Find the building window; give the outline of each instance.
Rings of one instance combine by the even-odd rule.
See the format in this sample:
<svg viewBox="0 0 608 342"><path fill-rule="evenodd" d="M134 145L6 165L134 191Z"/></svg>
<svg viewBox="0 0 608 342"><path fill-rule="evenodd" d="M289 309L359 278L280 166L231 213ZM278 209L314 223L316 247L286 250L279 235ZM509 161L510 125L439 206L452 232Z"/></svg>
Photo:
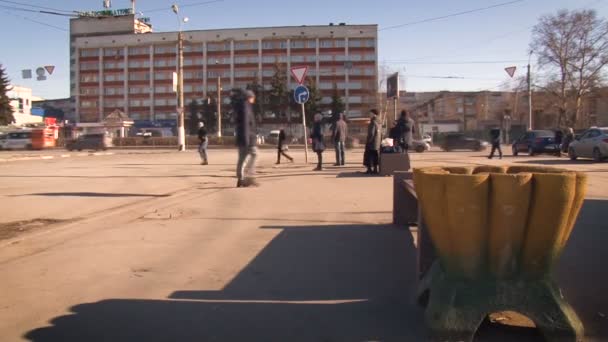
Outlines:
<svg viewBox="0 0 608 342"><path fill-rule="evenodd" d="M98 95L98 88L81 88L81 94L84 95Z"/></svg>
<svg viewBox="0 0 608 342"><path fill-rule="evenodd" d="M275 63L276 61L276 57L274 56L263 56L262 60L264 64L265 63Z"/></svg>
<svg viewBox="0 0 608 342"><path fill-rule="evenodd" d="M192 92L193 90L193 86L191 85L184 85L184 92Z"/></svg>
<svg viewBox="0 0 608 342"><path fill-rule="evenodd" d="M360 40L354 39L350 39L348 45L350 47L354 48L358 48L363 46L363 42Z"/></svg>
<svg viewBox="0 0 608 342"><path fill-rule="evenodd" d="M203 45L201 44L190 44L186 43L188 44L184 44L184 52L202 52L203 50Z"/></svg>
<svg viewBox="0 0 608 342"><path fill-rule="evenodd" d="M305 61L305 57L303 56L291 56L291 61L294 62L303 62Z"/></svg>
<svg viewBox="0 0 608 342"><path fill-rule="evenodd" d="M375 69L371 68L365 68L364 70L364 74L367 76L375 75Z"/></svg>
<svg viewBox="0 0 608 342"><path fill-rule="evenodd" d="M310 56L305 56L305 61L308 62L316 62L317 57L315 56L317 55L308 55Z"/></svg>
<svg viewBox="0 0 608 342"><path fill-rule="evenodd" d="M335 57L335 61L344 61L346 60L346 56L344 55L336 55Z"/></svg>
<svg viewBox="0 0 608 342"><path fill-rule="evenodd" d="M349 96L349 103L362 103L362 97L360 96Z"/></svg>
<svg viewBox="0 0 608 342"><path fill-rule="evenodd" d="M335 40L335 47L339 48L344 47L345 47L346 44L344 39L339 39Z"/></svg>
<svg viewBox="0 0 608 342"><path fill-rule="evenodd" d="M137 99L132 99L129 101L129 105L133 107L138 107L142 105L141 100Z"/></svg>
<svg viewBox="0 0 608 342"><path fill-rule="evenodd" d="M155 99L154 104L157 106L163 106L167 105L167 100L165 99Z"/></svg>
<svg viewBox="0 0 608 342"><path fill-rule="evenodd" d="M362 89L362 83L360 82L350 82L349 85L349 89Z"/></svg>
<svg viewBox="0 0 608 342"><path fill-rule="evenodd" d="M305 42L303 41L291 41L291 48L297 49L298 48L305 48Z"/></svg>
<svg viewBox="0 0 608 342"><path fill-rule="evenodd" d="M94 75L82 75L80 79L82 83L83 82L97 82L98 80L98 75L96 74Z"/></svg>
<svg viewBox="0 0 608 342"><path fill-rule="evenodd" d="M129 47L128 50L128 54L131 55L145 55L149 54L149 47Z"/></svg>
<svg viewBox="0 0 608 342"><path fill-rule="evenodd" d="M167 101L167 105L177 105L177 99L168 99Z"/></svg>
<svg viewBox="0 0 608 342"><path fill-rule="evenodd" d="M333 42L332 40L328 40L324 39L325 40L320 40L320 47L323 48L329 48L333 47Z"/></svg>
<svg viewBox="0 0 608 342"><path fill-rule="evenodd" d="M306 47L309 48L316 48L317 45L316 40L307 40L306 43Z"/></svg>
<svg viewBox="0 0 608 342"><path fill-rule="evenodd" d="M140 81L149 80L150 78L150 74L148 73L129 73L129 80L132 81Z"/></svg>
<svg viewBox="0 0 608 342"><path fill-rule="evenodd" d="M211 84L210 83L207 87L208 91L217 91L217 85Z"/></svg>
<svg viewBox="0 0 608 342"><path fill-rule="evenodd" d="M329 82L320 82L319 85L319 89L325 90L332 89L333 89L333 84Z"/></svg>
<svg viewBox="0 0 608 342"><path fill-rule="evenodd" d="M97 62L83 62L81 63L80 64L80 70L98 70L99 68L99 63Z"/></svg>
<svg viewBox="0 0 608 342"><path fill-rule="evenodd" d="M376 55L374 54L367 54L364 56L364 60L367 61L375 61L376 59Z"/></svg>
<svg viewBox="0 0 608 342"><path fill-rule="evenodd" d="M99 55L99 50L97 49L81 49L80 52L80 57L98 57Z"/></svg>
<svg viewBox="0 0 608 342"><path fill-rule="evenodd" d="M119 56L123 56L123 49L121 48L105 48L104 51L104 56L109 57L114 56L118 57Z"/></svg>
<svg viewBox="0 0 608 342"><path fill-rule="evenodd" d="M330 104L332 102L332 98L330 97L322 97L321 102L323 104Z"/></svg>
<svg viewBox="0 0 608 342"><path fill-rule="evenodd" d="M258 42L256 41L245 41L243 42L235 42L234 45L234 49L237 50L257 50L258 48Z"/></svg>
<svg viewBox="0 0 608 342"><path fill-rule="evenodd" d="M182 65L187 66L192 66L194 64L193 59L189 58L185 58L187 59L184 59L184 64Z"/></svg>
<svg viewBox="0 0 608 342"><path fill-rule="evenodd" d="M279 43L279 47L282 49L286 49L288 45L287 46L287 41L282 41Z"/></svg>
<svg viewBox="0 0 608 342"><path fill-rule="evenodd" d="M154 49L155 54L159 54L176 53L176 46L170 45L171 46L167 45L163 46L155 46Z"/></svg>
<svg viewBox="0 0 608 342"><path fill-rule="evenodd" d="M375 40L373 39L367 39L369 40L365 40L365 47L375 47Z"/></svg>
<svg viewBox="0 0 608 342"><path fill-rule="evenodd" d="M334 61L333 60L333 56L329 55L319 55L318 58L320 62Z"/></svg>
<svg viewBox="0 0 608 342"><path fill-rule="evenodd" d="M352 61L360 61L362 60L362 56L358 54L352 54L354 55L349 55L349 59Z"/></svg>
<svg viewBox="0 0 608 342"><path fill-rule="evenodd" d="M275 73L274 70L263 70L262 72L262 76L265 77L270 77L274 76Z"/></svg>
<svg viewBox="0 0 608 342"><path fill-rule="evenodd" d="M281 63L285 63L289 60L288 59L286 55L283 55L278 57L278 61Z"/></svg>
<svg viewBox="0 0 608 342"><path fill-rule="evenodd" d="M163 80L172 79L172 73L166 72L156 72L154 75L155 80Z"/></svg>

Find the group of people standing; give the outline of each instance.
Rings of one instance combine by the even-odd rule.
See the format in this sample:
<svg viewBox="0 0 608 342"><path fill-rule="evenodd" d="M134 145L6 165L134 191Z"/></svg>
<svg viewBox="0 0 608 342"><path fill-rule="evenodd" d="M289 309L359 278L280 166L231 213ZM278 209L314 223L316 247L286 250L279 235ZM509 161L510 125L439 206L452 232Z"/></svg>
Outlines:
<svg viewBox="0 0 608 342"><path fill-rule="evenodd" d="M255 165L257 157L257 128L252 106L256 102L255 94L249 90L234 90L232 96L232 106L235 114L236 132L236 144L238 148L238 158L236 170L237 182L236 187L259 186L255 178ZM378 174L379 158L382 139L382 124L377 110L373 109L369 111L370 117L365 145L365 150L363 163L367 169L367 174ZM345 166L345 151L348 132L348 127L344 113L340 113L331 128L336 160L334 166ZM407 112L403 110L400 119L396 121L390 135L401 149L404 154L411 145L414 131L413 121L409 118ZM323 171L323 153L326 148L324 139L322 113L315 114L310 136L313 150L317 155L317 165L314 171ZM198 137L199 141L199 152L203 165L208 165L208 158L207 154L208 142L207 131L203 123L199 123ZM293 158L287 153L287 135L282 128L278 136L277 155L277 160L276 164L280 164L282 156L293 162Z"/></svg>

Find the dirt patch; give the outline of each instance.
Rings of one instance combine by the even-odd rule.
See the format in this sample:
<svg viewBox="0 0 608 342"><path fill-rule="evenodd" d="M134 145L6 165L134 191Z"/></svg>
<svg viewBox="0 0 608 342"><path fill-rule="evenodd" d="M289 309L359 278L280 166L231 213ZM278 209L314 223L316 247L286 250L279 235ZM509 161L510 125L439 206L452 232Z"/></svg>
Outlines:
<svg viewBox="0 0 608 342"><path fill-rule="evenodd" d="M22 234L37 230L68 221L69 220L48 219L44 219L37 219L4 223L0 223L0 240L4 240L8 239L13 238Z"/></svg>

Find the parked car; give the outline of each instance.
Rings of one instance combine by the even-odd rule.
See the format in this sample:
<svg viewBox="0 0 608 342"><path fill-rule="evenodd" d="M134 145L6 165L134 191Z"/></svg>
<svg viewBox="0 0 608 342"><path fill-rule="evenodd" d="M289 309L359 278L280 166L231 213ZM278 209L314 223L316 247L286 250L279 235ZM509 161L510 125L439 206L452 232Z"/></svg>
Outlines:
<svg viewBox="0 0 608 342"><path fill-rule="evenodd" d="M278 140L280 132L280 130L271 130L266 140L267 143L272 144L278 144Z"/></svg>
<svg viewBox="0 0 608 342"><path fill-rule="evenodd" d="M568 154L571 160L575 160L580 157L587 158L592 158L594 161L599 162L607 158L608 158L608 127L604 127L600 128L592 127L571 143L568 150Z"/></svg>
<svg viewBox="0 0 608 342"><path fill-rule="evenodd" d="M483 151L489 146L488 142L483 141L479 139L468 137L463 133L450 133L445 136L445 141L441 144L441 148L446 151L459 150L464 150Z"/></svg>
<svg viewBox="0 0 608 342"><path fill-rule="evenodd" d="M98 134L86 134L82 135L76 139L72 140L66 144L66 148L70 151L76 150L81 151L84 149L99 150L106 150L107 148L112 146L112 140L108 135L101 133Z"/></svg>
<svg viewBox="0 0 608 342"><path fill-rule="evenodd" d="M423 140L413 140L413 142L411 146L408 148L411 150L413 150L419 153L421 153L425 151L429 151L431 148L431 146L427 141Z"/></svg>
<svg viewBox="0 0 608 342"><path fill-rule="evenodd" d="M555 132L548 130L532 130L525 133L513 142L512 147L512 154L515 156L522 152L526 153L531 156L542 153L557 154L559 155L560 151L560 146L555 143Z"/></svg>
<svg viewBox="0 0 608 342"><path fill-rule="evenodd" d="M14 131L8 133L4 142L2 148L7 150L22 149L32 149L32 143L31 139L32 135L31 131Z"/></svg>
<svg viewBox="0 0 608 342"><path fill-rule="evenodd" d="M3 133L0 133L0 150L4 149L5 144L7 139L7 134Z"/></svg>

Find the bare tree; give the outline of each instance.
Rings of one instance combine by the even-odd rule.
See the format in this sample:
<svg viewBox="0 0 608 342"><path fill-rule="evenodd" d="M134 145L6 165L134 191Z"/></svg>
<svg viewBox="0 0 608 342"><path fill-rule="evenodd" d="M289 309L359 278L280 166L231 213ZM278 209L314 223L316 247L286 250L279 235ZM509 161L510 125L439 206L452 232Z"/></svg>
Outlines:
<svg viewBox="0 0 608 342"><path fill-rule="evenodd" d="M538 56L538 62L542 70L547 73L545 83L541 88L556 98L556 106L559 112L558 125L569 125L573 126L586 124L582 111L583 99L591 93L594 88L602 83L602 71L608 62L608 22L602 18L598 18L596 12L592 10L586 10L574 11L562 10L555 15L542 17L533 30L533 36L531 48Z"/></svg>

